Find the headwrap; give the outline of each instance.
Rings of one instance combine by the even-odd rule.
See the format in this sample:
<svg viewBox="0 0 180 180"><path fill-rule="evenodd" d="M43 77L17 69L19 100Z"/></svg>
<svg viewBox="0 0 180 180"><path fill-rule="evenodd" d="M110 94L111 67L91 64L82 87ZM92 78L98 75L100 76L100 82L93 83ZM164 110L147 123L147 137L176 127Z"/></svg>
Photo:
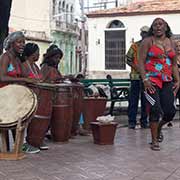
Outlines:
<svg viewBox="0 0 180 180"><path fill-rule="evenodd" d="M57 66L56 62L52 59L52 57L58 54L60 55L60 60L63 56L63 52L62 51L57 45L53 44L46 50L46 52L43 56L43 63L42 61L41 66L44 64L48 64L48 66L50 66L57 67Z"/></svg>
<svg viewBox="0 0 180 180"><path fill-rule="evenodd" d="M45 55L44 53L44 58L48 58L53 56L57 54L59 54L61 56L60 59L62 58L63 54L62 50L56 45L55 44L51 44L53 45L49 46L48 50L47 48Z"/></svg>
<svg viewBox="0 0 180 180"><path fill-rule="evenodd" d="M4 49L6 50L10 48L11 44L19 38L21 38L25 37L22 31L17 31L13 32L6 37L3 44Z"/></svg>

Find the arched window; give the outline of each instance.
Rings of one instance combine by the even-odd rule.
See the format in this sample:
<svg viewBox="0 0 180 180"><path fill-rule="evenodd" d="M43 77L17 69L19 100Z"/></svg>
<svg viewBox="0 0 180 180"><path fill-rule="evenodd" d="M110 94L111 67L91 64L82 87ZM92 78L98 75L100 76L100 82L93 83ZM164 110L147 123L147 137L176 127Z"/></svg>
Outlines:
<svg viewBox="0 0 180 180"><path fill-rule="evenodd" d="M61 4L61 0L58 5L58 13L61 13L62 9Z"/></svg>
<svg viewBox="0 0 180 180"><path fill-rule="evenodd" d="M62 13L63 11L62 16L62 20L65 21L66 20L65 9L65 1L63 1L62 4Z"/></svg>
<svg viewBox="0 0 180 180"><path fill-rule="evenodd" d="M65 1L63 1L62 5L62 9L65 13Z"/></svg>
<svg viewBox="0 0 180 180"><path fill-rule="evenodd" d="M53 3L52 6L52 14L55 15L56 13L56 0L53 0L52 3Z"/></svg>
<svg viewBox="0 0 180 180"><path fill-rule="evenodd" d="M73 13L74 11L73 4L70 8L70 18L71 24L73 21Z"/></svg>
<svg viewBox="0 0 180 180"><path fill-rule="evenodd" d="M118 20L114 20L111 22L110 23L108 26L108 28L125 28L124 24L120 21Z"/></svg>
<svg viewBox="0 0 180 180"><path fill-rule="evenodd" d="M66 22L69 22L69 17L68 19L69 15L69 5L67 3L66 8Z"/></svg>
<svg viewBox="0 0 180 180"><path fill-rule="evenodd" d="M126 51L125 46L125 27L123 23L121 21L117 20L113 20L107 25L107 29L105 31L105 69L108 70L121 70L125 69L125 55Z"/></svg>
<svg viewBox="0 0 180 180"><path fill-rule="evenodd" d="M58 18L60 22L62 19L62 3L63 2L59 1L58 6L58 11L59 17Z"/></svg>

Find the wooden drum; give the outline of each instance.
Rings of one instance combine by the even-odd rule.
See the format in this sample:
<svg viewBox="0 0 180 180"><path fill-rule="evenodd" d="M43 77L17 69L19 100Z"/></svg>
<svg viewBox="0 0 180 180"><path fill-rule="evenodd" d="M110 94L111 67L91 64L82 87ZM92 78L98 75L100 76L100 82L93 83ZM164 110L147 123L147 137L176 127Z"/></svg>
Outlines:
<svg viewBox="0 0 180 180"><path fill-rule="evenodd" d="M51 122L51 132L53 141L58 142L67 142L70 136L72 124L73 109L72 108L73 103L72 86L68 84L63 83L61 84L55 84L55 90L53 104L53 108Z"/></svg>
<svg viewBox="0 0 180 180"><path fill-rule="evenodd" d="M82 84L78 83L72 83L73 97L73 120L72 124L71 135L73 136L77 135L77 131L79 127L79 124L80 116L83 110L83 104L84 90L84 86Z"/></svg>
<svg viewBox="0 0 180 180"><path fill-rule="evenodd" d="M54 85L53 84L43 83L38 83L30 85L31 89L35 92L38 98L38 107L35 115L33 119L30 123L27 130L27 134L26 141L31 145L35 147L40 147L43 142L43 140L50 124L50 122L52 111L52 102Z"/></svg>
<svg viewBox="0 0 180 180"><path fill-rule="evenodd" d="M0 127L1 143L2 143L0 155L0 159L12 160L16 160L21 159L25 157L23 153L22 152L22 146L24 139L24 135L25 129L27 126L30 120L33 118L37 108L37 98L35 94L32 90L24 86L20 85L12 84L13 85L8 85L1 88L0 89L0 100L1 98L0 105ZM10 150L9 145L9 139L8 130L11 129L16 129L16 133L15 140L13 148L13 151L8 151Z"/></svg>
<svg viewBox="0 0 180 180"><path fill-rule="evenodd" d="M15 128L19 120L21 120L22 123L29 120L32 115L33 117L35 110L36 112L37 104L37 98L35 94L28 88L24 86L20 85L12 84L13 85L8 85L1 88L0 89L0 128L3 129L3 128L7 129L11 129Z"/></svg>

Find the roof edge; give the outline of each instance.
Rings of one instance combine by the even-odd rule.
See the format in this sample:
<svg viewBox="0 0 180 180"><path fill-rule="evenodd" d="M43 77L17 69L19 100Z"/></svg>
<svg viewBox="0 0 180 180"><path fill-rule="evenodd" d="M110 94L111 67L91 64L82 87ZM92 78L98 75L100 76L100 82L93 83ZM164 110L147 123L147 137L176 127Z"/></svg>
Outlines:
<svg viewBox="0 0 180 180"><path fill-rule="evenodd" d="M139 12L119 12L109 13L93 14L87 14L87 17L90 18L96 18L107 17L111 17L124 16L128 16L143 15L148 15L163 14L176 14L180 13L180 10L166 10L162 11L155 11Z"/></svg>

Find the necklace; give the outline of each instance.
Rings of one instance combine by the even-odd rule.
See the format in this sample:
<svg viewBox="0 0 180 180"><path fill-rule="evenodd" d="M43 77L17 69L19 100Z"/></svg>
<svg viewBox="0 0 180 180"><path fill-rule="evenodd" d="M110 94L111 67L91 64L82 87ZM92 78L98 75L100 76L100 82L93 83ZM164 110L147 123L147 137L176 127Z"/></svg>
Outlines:
<svg viewBox="0 0 180 180"><path fill-rule="evenodd" d="M160 39L155 38L154 41L155 39L155 43L163 47L165 46L166 38Z"/></svg>
<svg viewBox="0 0 180 180"><path fill-rule="evenodd" d="M30 64L28 60L26 61L29 68L32 74L38 79L40 79L39 73L38 73L36 68L33 63L32 66Z"/></svg>

